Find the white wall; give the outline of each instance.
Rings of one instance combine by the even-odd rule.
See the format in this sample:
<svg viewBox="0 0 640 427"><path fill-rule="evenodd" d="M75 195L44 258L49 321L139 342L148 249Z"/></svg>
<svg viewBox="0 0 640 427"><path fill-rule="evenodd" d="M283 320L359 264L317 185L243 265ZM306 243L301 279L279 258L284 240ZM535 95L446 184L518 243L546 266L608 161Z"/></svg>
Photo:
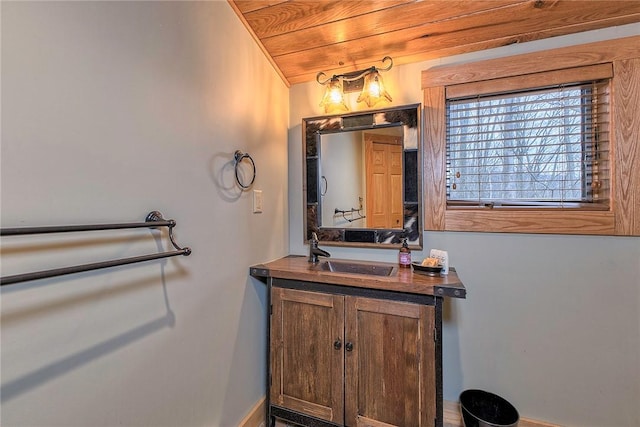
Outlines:
<svg viewBox="0 0 640 427"><path fill-rule="evenodd" d="M149 211L156 209L177 221L176 241L193 249L192 256L2 287L2 410L0 423L4 426L235 426L264 394L265 290L261 283L248 277L248 266L288 254L287 161L288 91L226 1L211 2L2 2L2 121L1 176L2 227L143 221ZM155 240L149 230L29 238L2 238L2 275L136 255L171 249L166 238ZM258 166L254 188L264 191L264 214L252 214L250 193L241 193L233 183L232 155L236 148L250 153Z"/></svg>
<svg viewBox="0 0 640 427"><path fill-rule="evenodd" d="M444 399L456 401L462 389L481 388L504 396L519 409L521 416L573 426L640 426L640 263L640 238L437 232L425 233L423 252L413 252L414 259L422 259L432 247L448 250L452 266L456 267L468 290L467 299L447 301L444 312ZM480 60L640 34L640 23L625 26L511 46L487 51L396 67L383 76L396 105L422 102L421 71L440 65ZM302 191L301 118L323 114L317 105L322 94L322 87L314 82L292 86L290 91L289 178L290 247L292 253L303 254L309 249L303 242ZM397 255L395 250L338 248L328 247L332 257L394 261ZM358 109L353 97L351 109Z"/></svg>
<svg viewBox="0 0 640 427"><path fill-rule="evenodd" d="M322 199L322 227L335 227L350 228L366 226L366 219L355 219L365 215L366 197L365 175L363 170L364 158L364 143L361 132L349 132L343 133L324 134L321 138L321 168L320 173L327 181L321 180L323 193ZM335 209L343 210L360 209L359 198L362 198L363 209L360 214L356 212L343 215L335 213Z"/></svg>

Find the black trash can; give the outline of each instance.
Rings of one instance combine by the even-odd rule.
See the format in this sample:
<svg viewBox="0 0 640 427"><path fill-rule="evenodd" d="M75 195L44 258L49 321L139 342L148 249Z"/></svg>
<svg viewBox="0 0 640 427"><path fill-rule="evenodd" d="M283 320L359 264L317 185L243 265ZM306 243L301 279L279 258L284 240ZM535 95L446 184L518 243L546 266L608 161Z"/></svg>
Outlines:
<svg viewBox="0 0 640 427"><path fill-rule="evenodd" d="M502 397L486 391L480 390L473 389L463 391L460 396L460 402L464 425L466 427L517 427L519 419L519 414L515 407Z"/></svg>

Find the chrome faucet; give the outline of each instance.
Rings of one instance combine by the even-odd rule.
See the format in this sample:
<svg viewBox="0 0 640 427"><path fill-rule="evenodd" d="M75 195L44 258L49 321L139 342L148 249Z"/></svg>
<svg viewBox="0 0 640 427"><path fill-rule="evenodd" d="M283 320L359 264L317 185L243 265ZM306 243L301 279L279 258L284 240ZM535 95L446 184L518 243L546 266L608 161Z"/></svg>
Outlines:
<svg viewBox="0 0 640 427"><path fill-rule="evenodd" d="M318 247L318 239L317 234L313 231L312 237L309 241L310 250L308 262L315 264L319 262L319 256L330 257L330 254L326 251L323 250Z"/></svg>

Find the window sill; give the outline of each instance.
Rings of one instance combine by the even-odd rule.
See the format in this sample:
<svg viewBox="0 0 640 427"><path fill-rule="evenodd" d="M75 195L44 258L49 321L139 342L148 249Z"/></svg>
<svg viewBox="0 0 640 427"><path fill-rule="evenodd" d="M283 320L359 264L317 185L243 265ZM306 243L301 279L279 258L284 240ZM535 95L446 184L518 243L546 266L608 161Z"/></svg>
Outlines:
<svg viewBox="0 0 640 427"><path fill-rule="evenodd" d="M593 211L562 209L512 209L464 208L460 209L446 209L445 214L445 231L497 232L510 233L565 234L610 235L615 233L614 213L610 211Z"/></svg>
<svg viewBox="0 0 640 427"><path fill-rule="evenodd" d="M609 204L589 204L573 203L559 204L549 203L548 205L507 204L494 204L490 203L480 204L462 204L452 203L447 205L446 210L461 210L465 211L472 210L477 210L481 211L490 210L510 210L508 211L523 210L528 211L534 209L545 213L545 214L551 210L566 212L589 212L594 211L601 212L610 210Z"/></svg>

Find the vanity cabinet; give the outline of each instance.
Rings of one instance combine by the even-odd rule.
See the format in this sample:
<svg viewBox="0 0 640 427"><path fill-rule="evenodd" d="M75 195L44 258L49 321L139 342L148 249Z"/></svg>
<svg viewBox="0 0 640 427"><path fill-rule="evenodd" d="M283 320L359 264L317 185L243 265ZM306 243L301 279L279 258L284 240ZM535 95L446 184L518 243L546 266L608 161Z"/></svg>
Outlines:
<svg viewBox="0 0 640 427"><path fill-rule="evenodd" d="M359 426L433 426L436 418L435 375L435 344L434 339L435 307L420 304L354 296L347 296L274 287L271 292L272 313L271 318L271 404L283 407L340 425Z"/></svg>
<svg viewBox="0 0 640 427"><path fill-rule="evenodd" d="M382 427L427 427L443 425L441 328L443 299L449 296L465 298L465 290L454 269L445 277L426 277L401 268L391 277L373 277L368 275L328 272L319 265L308 264L306 257L293 256L251 267L250 274L267 284L268 311L266 425L272 425L276 417L289 424L311 427L319 426Z"/></svg>

